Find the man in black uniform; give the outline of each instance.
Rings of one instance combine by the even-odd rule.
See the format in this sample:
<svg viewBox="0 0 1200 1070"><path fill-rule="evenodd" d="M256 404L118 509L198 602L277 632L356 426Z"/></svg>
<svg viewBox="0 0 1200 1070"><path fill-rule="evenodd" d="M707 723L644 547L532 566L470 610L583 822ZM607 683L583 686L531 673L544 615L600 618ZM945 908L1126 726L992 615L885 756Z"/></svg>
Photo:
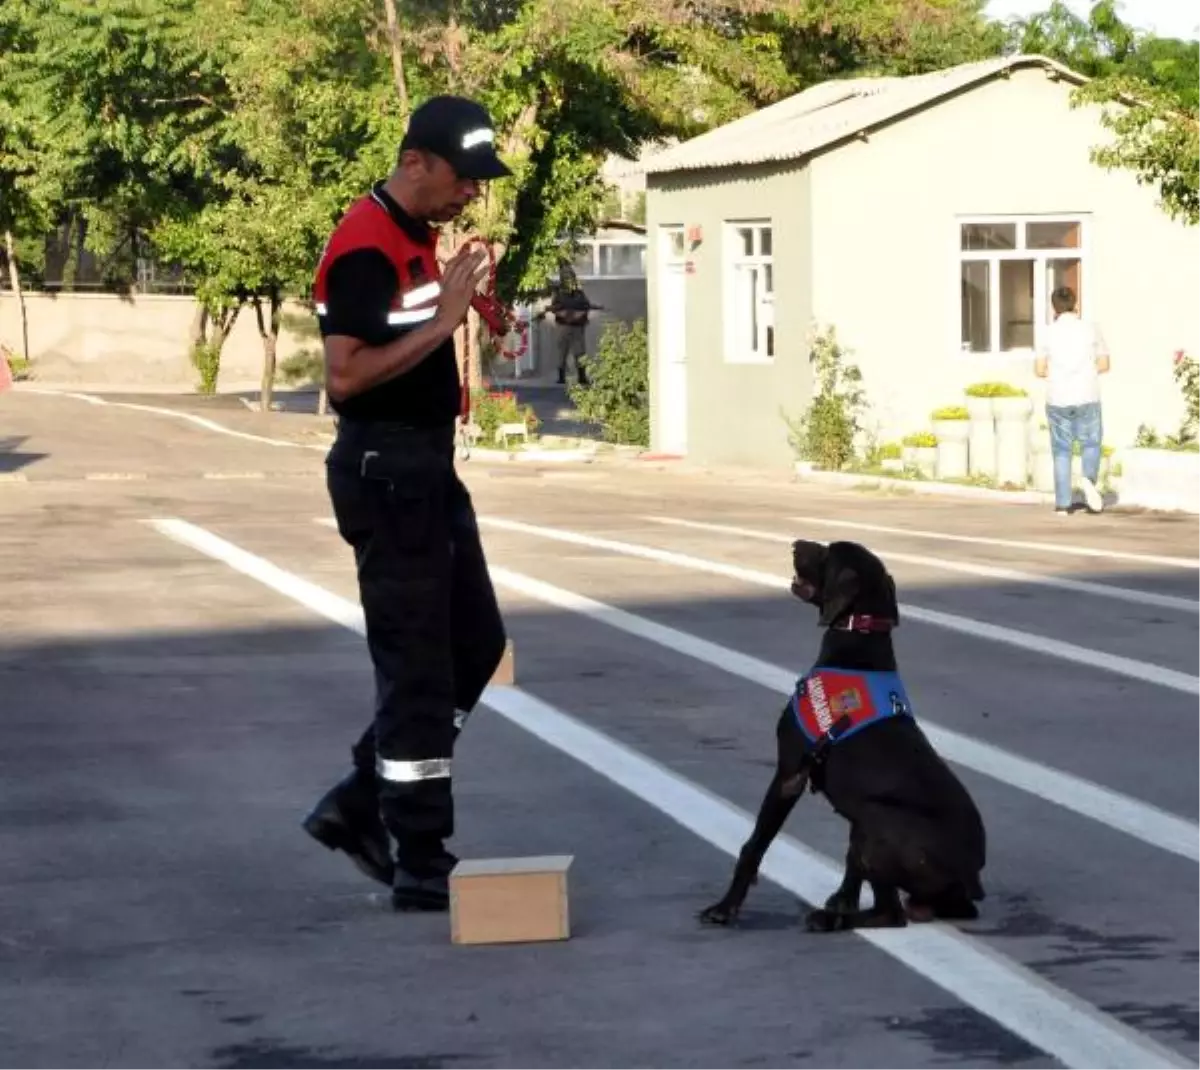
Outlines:
<svg viewBox="0 0 1200 1070"><path fill-rule="evenodd" d="M482 252L464 249L440 271L435 224L452 221L479 195L483 182L511 174L495 153L493 124L482 106L459 97L436 97L413 112L392 176L350 207L330 238L317 271L314 294L325 349L328 395L339 417L337 437L327 459L327 482L340 533L354 552L377 693L374 719L352 750L354 771L322 797L303 825L325 847L343 850L366 874L391 885L395 909L442 910L448 906L448 875L457 860L445 847L454 830L451 761L456 735L500 663L506 635L486 566L471 499L453 469L454 432L462 395L453 338L487 269ZM388 833L397 845L393 860Z"/></svg>

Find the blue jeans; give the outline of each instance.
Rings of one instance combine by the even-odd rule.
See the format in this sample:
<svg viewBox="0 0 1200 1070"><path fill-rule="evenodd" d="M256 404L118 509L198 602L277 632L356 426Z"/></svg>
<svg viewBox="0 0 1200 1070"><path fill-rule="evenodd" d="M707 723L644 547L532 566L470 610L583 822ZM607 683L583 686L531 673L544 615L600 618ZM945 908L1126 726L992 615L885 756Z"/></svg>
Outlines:
<svg viewBox="0 0 1200 1070"><path fill-rule="evenodd" d="M1069 406L1046 406L1053 461L1056 508L1067 509L1072 503L1072 486L1071 475L1073 443L1080 442L1083 475L1094 483L1098 482L1100 465L1103 429L1100 402Z"/></svg>

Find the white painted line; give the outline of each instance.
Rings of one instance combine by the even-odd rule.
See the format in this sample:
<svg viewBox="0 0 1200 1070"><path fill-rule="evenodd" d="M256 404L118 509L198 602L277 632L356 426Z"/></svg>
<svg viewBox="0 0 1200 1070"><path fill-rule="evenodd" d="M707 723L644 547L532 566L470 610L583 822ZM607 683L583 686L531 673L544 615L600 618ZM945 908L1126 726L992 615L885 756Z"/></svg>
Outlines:
<svg viewBox="0 0 1200 1070"><path fill-rule="evenodd" d="M1192 1066L1179 1055L954 928L936 924L893 930L857 930L858 936L1029 1043L1072 1068L1179 1067ZM488 687L482 701L498 713L638 797L733 858L752 830L751 816L725 800L518 688ZM157 530L220 561L360 635L364 630L360 607L201 528L176 518L149 521ZM778 838L763 863L762 874L811 904L821 902L841 879L840 866L788 836Z"/></svg>
<svg viewBox="0 0 1200 1070"><path fill-rule="evenodd" d="M31 390L21 392L69 398L96 405L121 408L165 416L185 421L214 432L246 440L279 447L327 451L328 445L295 442L235 430L207 418L193 414L167 408L136 403L111 401L94 395L50 390Z"/></svg>
<svg viewBox="0 0 1200 1070"><path fill-rule="evenodd" d="M1149 844L1195 862L1200 862L1200 827L1162 809L1043 764L1032 761L941 726L922 716L920 724L934 746L949 760ZM697 660L765 688L779 695L780 708L794 687L799 673L767 662L508 569L492 566L489 570L496 585L590 619Z"/></svg>
<svg viewBox="0 0 1200 1070"><path fill-rule="evenodd" d="M1030 573L984 565L890 551L875 550L881 558L921 566L1013 583L1054 588L1078 593L1193 614L1200 613L1200 603L1196 600L1056 576ZM645 516L645 520L658 524L790 545L797 536L732 526L659 516Z"/></svg>
<svg viewBox="0 0 1200 1070"><path fill-rule="evenodd" d="M48 396L63 397L99 406L108 405L107 401L97 396L81 393L50 389L31 387L23 387L20 392Z"/></svg>
<svg viewBox="0 0 1200 1070"><path fill-rule="evenodd" d="M1195 570L1200 568L1200 559L1144 554L1083 546L1075 544L1001 539L864 523L831 518L804 516L794 516L789 518L802 523L839 527L919 538L1030 550L1064 555L1129 561Z"/></svg>
<svg viewBox="0 0 1200 1070"><path fill-rule="evenodd" d="M1190 694L1200 694L1200 679L1183 672L1039 635L905 603L900 606L902 615L916 621L974 637L1026 650ZM666 550L506 519L479 516L480 525L644 559L730 578L747 583L782 590L790 589L790 579L759 571L726 564Z"/></svg>

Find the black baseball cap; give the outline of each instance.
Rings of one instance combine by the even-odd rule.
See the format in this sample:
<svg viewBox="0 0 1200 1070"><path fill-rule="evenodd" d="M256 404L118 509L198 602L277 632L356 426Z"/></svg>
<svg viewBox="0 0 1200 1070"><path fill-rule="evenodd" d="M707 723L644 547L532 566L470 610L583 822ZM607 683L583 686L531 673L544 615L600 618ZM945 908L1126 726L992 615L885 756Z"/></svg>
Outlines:
<svg viewBox="0 0 1200 1070"><path fill-rule="evenodd" d="M494 125L487 110L477 102L463 97L444 95L430 98L413 112L400 148L401 152L411 149L426 150L444 159L461 178L483 181L507 177L513 173L496 154Z"/></svg>

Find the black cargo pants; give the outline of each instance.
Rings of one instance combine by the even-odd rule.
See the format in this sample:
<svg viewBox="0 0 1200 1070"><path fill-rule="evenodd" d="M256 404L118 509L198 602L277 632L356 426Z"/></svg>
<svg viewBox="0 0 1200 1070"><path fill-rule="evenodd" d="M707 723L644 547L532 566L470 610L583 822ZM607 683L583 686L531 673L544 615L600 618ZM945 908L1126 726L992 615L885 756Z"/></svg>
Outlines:
<svg viewBox="0 0 1200 1070"><path fill-rule="evenodd" d="M376 676L375 717L351 752L359 775L375 778L383 821L397 845L397 864L419 877L444 870L455 861L443 844L454 832L452 765L454 744L463 719L475 707L501 659L507 638L482 548L471 498L453 469L453 427L429 431L388 424L342 422L327 461L327 483L340 534L354 551L369 650Z"/></svg>

